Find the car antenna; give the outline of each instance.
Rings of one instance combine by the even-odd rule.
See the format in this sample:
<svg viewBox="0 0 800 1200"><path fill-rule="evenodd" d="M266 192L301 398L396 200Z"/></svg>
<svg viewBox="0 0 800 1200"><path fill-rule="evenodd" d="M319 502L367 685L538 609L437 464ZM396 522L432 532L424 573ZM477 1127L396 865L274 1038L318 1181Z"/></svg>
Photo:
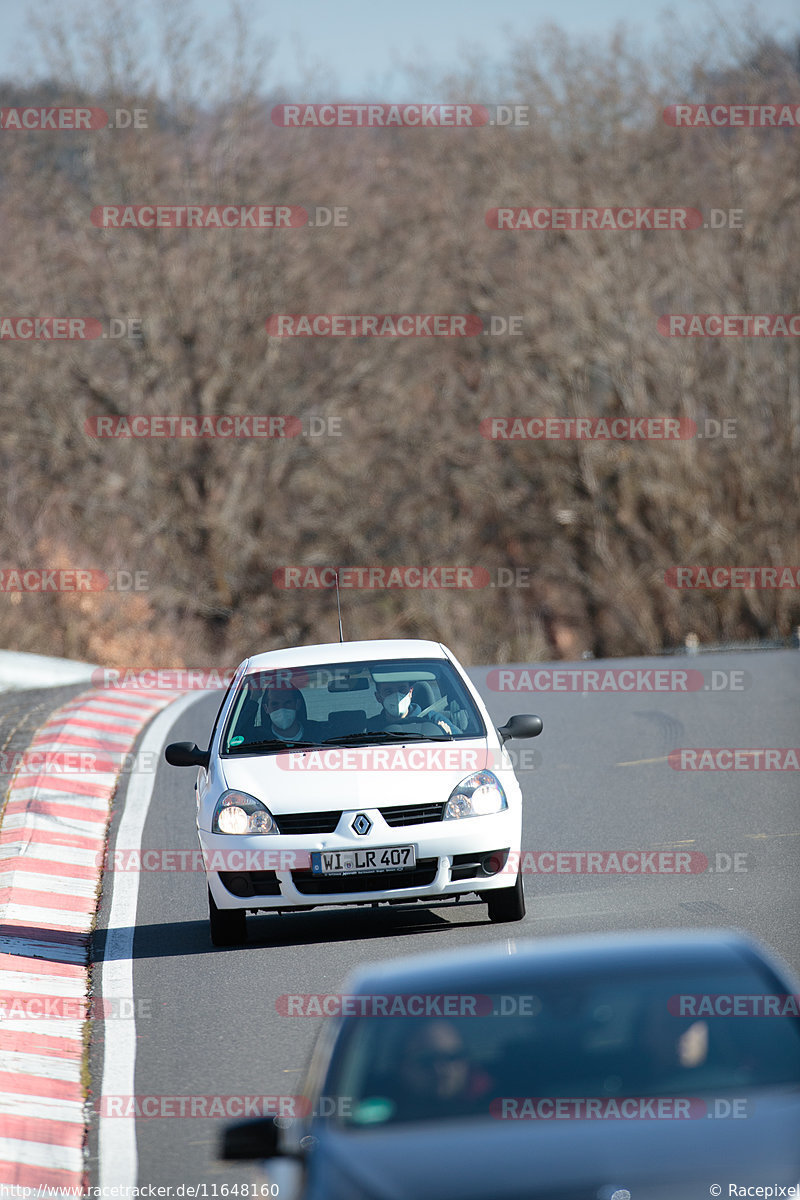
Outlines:
<svg viewBox="0 0 800 1200"><path fill-rule="evenodd" d="M339 629L340 644L344 642L341 613L339 589L339 578L338 569L335 572L335 580Z"/></svg>

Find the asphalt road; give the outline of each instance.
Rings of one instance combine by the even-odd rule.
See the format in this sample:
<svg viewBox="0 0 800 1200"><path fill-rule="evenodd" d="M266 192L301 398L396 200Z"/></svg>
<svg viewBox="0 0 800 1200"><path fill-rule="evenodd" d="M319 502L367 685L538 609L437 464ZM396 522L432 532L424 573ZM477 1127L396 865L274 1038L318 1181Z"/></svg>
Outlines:
<svg viewBox="0 0 800 1200"><path fill-rule="evenodd" d="M800 801L797 771L674 771L666 757L680 747L797 747L800 653L777 651L635 661L634 665L745 673L732 679L741 690L702 690L688 694L503 693L491 690L488 668L471 671L498 725L514 712L539 712L545 731L535 742L516 743L524 798L523 850L688 850L706 853L712 867L724 867L738 853L740 869L673 875L526 874L527 917L519 925L489 925L484 905L449 910L324 912L248 918L249 940L244 948L212 949L208 938L205 879L201 872L141 873L134 950L134 993L138 1003L135 1091L138 1097L294 1095L319 1027L318 1019L279 1016L275 1000L284 993L335 993L350 969L366 961L495 941L513 948L521 938L635 928L734 927L752 932L780 953L800 973ZM224 1118L165 1118L138 1120L139 1185L177 1185L242 1183L254 1178L252 1167L222 1164L214 1158ZM193 771L160 764L142 849L195 848ZM169 740L193 739L204 746L222 693L201 696L174 724ZM95 959L102 962L113 878L107 873L96 935ZM90 1048L93 1086L99 1090L103 1046L99 1028ZM90 1139L92 1183L97 1183L97 1128ZM112 828L112 844L125 796L121 791ZM594 668L630 666L619 659Z"/></svg>

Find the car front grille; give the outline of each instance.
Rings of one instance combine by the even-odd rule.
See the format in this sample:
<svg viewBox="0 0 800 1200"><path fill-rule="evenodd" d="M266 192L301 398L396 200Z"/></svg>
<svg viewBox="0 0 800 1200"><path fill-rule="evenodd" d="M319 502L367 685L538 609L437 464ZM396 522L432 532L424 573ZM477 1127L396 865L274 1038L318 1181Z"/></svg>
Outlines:
<svg viewBox="0 0 800 1200"><path fill-rule="evenodd" d="M371 892L403 888L415 888L429 885L435 879L438 867L438 858L419 859L414 869L402 871L393 871L345 875L316 875L309 871L292 872L292 879L297 890L304 895L325 895L343 893Z"/></svg>
<svg viewBox="0 0 800 1200"><path fill-rule="evenodd" d="M305 834L332 833L337 827L342 815L342 810L332 811L297 813L273 814L281 834L289 834L298 835Z"/></svg>
<svg viewBox="0 0 800 1200"><path fill-rule="evenodd" d="M417 824L436 822L443 820L444 802L408 805L380 809L381 814L388 825L393 828Z"/></svg>
<svg viewBox="0 0 800 1200"><path fill-rule="evenodd" d="M337 827L342 815L342 810L332 811L274 814L280 833L292 835L332 833ZM434 803L416 804L390 807L379 809L388 826L396 828L412 825L438 822L443 819L444 802L439 801Z"/></svg>

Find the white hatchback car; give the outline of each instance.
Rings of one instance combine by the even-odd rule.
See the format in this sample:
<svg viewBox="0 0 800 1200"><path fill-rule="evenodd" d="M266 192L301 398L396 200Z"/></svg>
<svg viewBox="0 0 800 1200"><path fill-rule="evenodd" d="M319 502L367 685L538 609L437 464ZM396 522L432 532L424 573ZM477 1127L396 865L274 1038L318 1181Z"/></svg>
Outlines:
<svg viewBox="0 0 800 1200"><path fill-rule="evenodd" d="M496 730L478 692L454 656L438 641L377 640L326 644L267 652L244 660L238 668L218 712L208 751L188 742L172 743L164 753L169 764L199 767L196 790L198 835L207 873L211 937L214 945L232 945L246 940L246 912L306 910L317 906L422 902L429 906L474 893L487 903L490 921L519 921L526 913L519 864L522 810L521 793L505 741L539 735L543 724L538 716L518 715Z"/></svg>

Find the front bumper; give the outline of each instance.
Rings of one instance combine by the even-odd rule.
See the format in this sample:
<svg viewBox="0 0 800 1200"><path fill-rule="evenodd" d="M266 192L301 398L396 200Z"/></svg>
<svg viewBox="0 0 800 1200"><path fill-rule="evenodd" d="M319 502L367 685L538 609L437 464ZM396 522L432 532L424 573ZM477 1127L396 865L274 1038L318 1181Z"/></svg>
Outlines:
<svg viewBox="0 0 800 1200"><path fill-rule="evenodd" d="M335 831L327 834L248 836L220 835L198 830L210 891L218 909L283 910L320 906L428 899L433 902L514 885L515 877L507 869L508 855L520 851L521 813L511 809L488 816L393 828L387 825L378 810L361 809L343 813ZM387 848L413 844L416 849L416 867L411 870L344 876L311 874L310 851ZM351 822L360 811L373 821L368 837L359 837L351 828Z"/></svg>

